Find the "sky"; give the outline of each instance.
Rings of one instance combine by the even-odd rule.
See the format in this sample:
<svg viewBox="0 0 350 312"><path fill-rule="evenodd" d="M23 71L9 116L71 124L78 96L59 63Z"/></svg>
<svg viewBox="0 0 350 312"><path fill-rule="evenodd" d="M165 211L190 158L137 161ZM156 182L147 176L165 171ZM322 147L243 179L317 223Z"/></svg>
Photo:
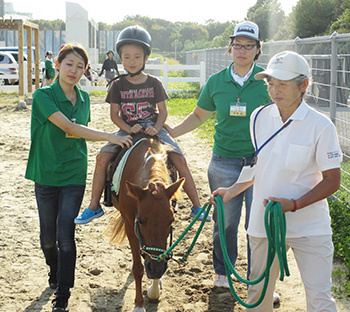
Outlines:
<svg viewBox="0 0 350 312"><path fill-rule="evenodd" d="M246 16L248 9L256 3L256 0L245 0L241 1L227 0L201 1L195 0L176 0L172 1L166 0L133 0L129 1L107 0L75 0L68 2L79 3L88 13L89 19L93 19L96 22L103 22L111 25L115 23L123 20L125 16L131 16L138 15L147 16L151 18L159 18L173 22L181 21L186 22L196 22L199 24L203 24L210 19L220 22L233 21L242 21ZM60 19L65 21L66 17L66 0L55 0L51 1L45 0L5 0L6 3L11 1L16 12L25 12L33 14L33 19L42 19L51 20ZM299 0L279 0L285 13L288 15Z"/></svg>

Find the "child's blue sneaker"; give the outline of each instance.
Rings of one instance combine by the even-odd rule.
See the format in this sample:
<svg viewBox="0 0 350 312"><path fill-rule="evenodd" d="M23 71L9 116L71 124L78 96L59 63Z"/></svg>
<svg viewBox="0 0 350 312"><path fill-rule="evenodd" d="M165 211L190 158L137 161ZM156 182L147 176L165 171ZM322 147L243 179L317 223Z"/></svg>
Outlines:
<svg viewBox="0 0 350 312"><path fill-rule="evenodd" d="M198 213L199 213L202 208L203 207L199 207L195 209L194 209L193 205L191 208L191 212L190 216L191 218L195 218ZM198 219L199 221L200 219L200 221L204 219L204 212L202 212L202 213ZM211 221L211 217L208 215L205 221L207 222Z"/></svg>
<svg viewBox="0 0 350 312"><path fill-rule="evenodd" d="M85 209L82 214L75 218L74 223L77 224L86 224L93 220L93 219L98 218L104 215L104 212L101 206L99 206L99 209L95 211L88 208Z"/></svg>

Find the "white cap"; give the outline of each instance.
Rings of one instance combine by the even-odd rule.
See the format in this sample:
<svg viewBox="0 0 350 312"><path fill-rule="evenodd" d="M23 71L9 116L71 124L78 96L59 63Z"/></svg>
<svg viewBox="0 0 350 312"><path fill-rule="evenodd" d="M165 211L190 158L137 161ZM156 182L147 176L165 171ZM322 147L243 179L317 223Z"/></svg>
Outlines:
<svg viewBox="0 0 350 312"><path fill-rule="evenodd" d="M244 37L258 41L259 41L259 29L258 25L254 23L249 21L245 21L245 22L240 23L235 26L233 35L230 36L230 38L240 37Z"/></svg>
<svg viewBox="0 0 350 312"><path fill-rule="evenodd" d="M308 79L310 75L309 70L309 66L307 62L304 57L299 54L295 52L289 51L284 51L278 53L272 57L268 63L266 70L258 73L254 77L258 80L263 79L270 76L279 80L284 80L284 81L293 79L301 75L305 75Z"/></svg>

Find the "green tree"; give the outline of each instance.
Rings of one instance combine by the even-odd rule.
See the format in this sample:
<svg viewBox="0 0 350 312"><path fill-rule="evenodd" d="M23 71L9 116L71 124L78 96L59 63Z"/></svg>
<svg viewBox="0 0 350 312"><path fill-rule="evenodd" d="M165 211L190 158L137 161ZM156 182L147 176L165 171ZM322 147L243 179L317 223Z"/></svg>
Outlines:
<svg viewBox="0 0 350 312"><path fill-rule="evenodd" d="M293 23L294 29L294 36L297 36L301 38L311 37L323 35L327 33L329 29L331 24L336 20L335 12L336 6L336 0L300 0L293 9L292 14Z"/></svg>
<svg viewBox="0 0 350 312"><path fill-rule="evenodd" d="M239 22L236 21L233 21L233 22L229 24L223 32L217 35L213 38L211 47L226 47L230 41L230 39L229 37L233 34L235 25Z"/></svg>
<svg viewBox="0 0 350 312"><path fill-rule="evenodd" d="M281 7L281 3L277 0L257 0L256 4L248 9L247 15L247 19L252 21L256 23L259 27L260 33L260 39L264 41L271 39L275 36L278 32L279 27L284 24L285 20L285 14Z"/></svg>
<svg viewBox="0 0 350 312"><path fill-rule="evenodd" d="M330 29L330 33L336 32L341 34L342 33L349 33L350 31L350 0L343 0L341 4L339 9L340 13L336 21L331 25Z"/></svg>
<svg viewBox="0 0 350 312"><path fill-rule="evenodd" d="M204 40L208 41L209 37L209 32L202 26L194 24L189 24L182 27L179 32L181 41L184 42L187 40L194 42L198 40Z"/></svg>
<svg viewBox="0 0 350 312"><path fill-rule="evenodd" d="M228 22L222 23L212 20L207 20L205 23L204 27L205 27L209 34L209 38L208 39L209 41L213 40L214 37L223 33L231 24L232 27L232 22Z"/></svg>
<svg viewBox="0 0 350 312"><path fill-rule="evenodd" d="M66 26L64 21L57 19L59 20L51 20L53 21L48 20L44 20L40 19L41 20L32 20L30 21L38 25L40 30L65 30Z"/></svg>

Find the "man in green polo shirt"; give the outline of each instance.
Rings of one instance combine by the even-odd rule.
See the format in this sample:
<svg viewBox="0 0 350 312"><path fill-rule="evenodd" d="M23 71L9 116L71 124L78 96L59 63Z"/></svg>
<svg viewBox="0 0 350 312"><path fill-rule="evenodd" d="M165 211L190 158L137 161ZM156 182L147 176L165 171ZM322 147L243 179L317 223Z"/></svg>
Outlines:
<svg viewBox="0 0 350 312"><path fill-rule="evenodd" d="M46 86L51 85L55 76L55 70L52 55L53 57L53 52L51 51L47 51L45 57L45 67L43 81L43 86Z"/></svg>

